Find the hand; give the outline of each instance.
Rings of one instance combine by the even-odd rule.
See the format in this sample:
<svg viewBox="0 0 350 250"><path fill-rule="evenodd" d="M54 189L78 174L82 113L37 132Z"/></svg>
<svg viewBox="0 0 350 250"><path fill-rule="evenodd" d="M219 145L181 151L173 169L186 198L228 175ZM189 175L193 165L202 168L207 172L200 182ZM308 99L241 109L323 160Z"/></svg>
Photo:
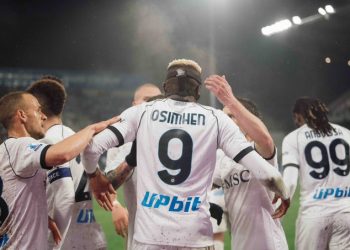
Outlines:
<svg viewBox="0 0 350 250"><path fill-rule="evenodd" d="M206 88L213 93L224 106L227 106L231 102L234 97L232 90L228 82L226 81L225 76L214 75L210 75L204 82Z"/></svg>
<svg viewBox="0 0 350 250"><path fill-rule="evenodd" d="M275 194L275 196L272 202L272 204L276 204L277 200L281 199L281 203L272 216L273 219L275 219L283 217L286 213L290 205L290 198L286 199L283 199L279 196Z"/></svg>
<svg viewBox="0 0 350 250"><path fill-rule="evenodd" d="M221 225L220 224L222 220L223 213L223 209L218 205L214 203L209 202L210 206L209 211L210 211L211 217L215 218L217 221L217 225Z"/></svg>
<svg viewBox="0 0 350 250"><path fill-rule="evenodd" d="M109 126L120 121L122 119L118 116L116 116L112 118L111 119L99 122L91 125L91 127L92 125L95 131L95 133L99 133L100 132Z"/></svg>
<svg viewBox="0 0 350 250"><path fill-rule="evenodd" d="M99 205L107 211L112 211L113 206L112 203L114 199L113 200L113 196L116 193L109 181L107 177L103 175L99 168L95 171L97 172L92 175L89 175L90 187L95 198Z"/></svg>
<svg viewBox="0 0 350 250"><path fill-rule="evenodd" d="M56 245L59 245L62 239L62 237L55 221L49 217L48 218L48 225L49 229L51 232Z"/></svg>
<svg viewBox="0 0 350 250"><path fill-rule="evenodd" d="M123 237L127 237L128 235L128 213L127 209L122 206L118 201L114 201L113 204L112 214L112 218L115 230L117 234Z"/></svg>

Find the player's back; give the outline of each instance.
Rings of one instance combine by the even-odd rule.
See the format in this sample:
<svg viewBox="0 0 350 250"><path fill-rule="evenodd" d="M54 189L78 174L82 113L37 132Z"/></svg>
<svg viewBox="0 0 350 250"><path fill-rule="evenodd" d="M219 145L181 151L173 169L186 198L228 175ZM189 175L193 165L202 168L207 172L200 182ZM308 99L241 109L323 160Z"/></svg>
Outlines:
<svg viewBox="0 0 350 250"><path fill-rule="evenodd" d="M311 216L318 216L346 211L350 213L350 193L349 186L350 178L349 174L350 170L349 145L350 141L350 133L348 129L335 124L331 124L334 129L329 136L323 136L305 125L287 135L283 143L283 165L294 165L300 168L301 201L301 213Z"/></svg>
<svg viewBox="0 0 350 250"><path fill-rule="evenodd" d="M209 207L207 199L207 193L210 188L216 159L216 149L225 141L235 140L239 141L243 136L236 138L234 134L224 133L227 125L235 132L240 133L238 129L227 116L218 110L192 102L183 102L170 99L164 99L145 104L140 120L137 133L137 150L138 154L137 163L139 174L137 180L137 197L138 201L137 217L135 227L135 239L144 243L198 247L212 245L212 229L209 218ZM238 154L242 148L236 147L232 144L231 156ZM250 146L245 143L239 146Z"/></svg>

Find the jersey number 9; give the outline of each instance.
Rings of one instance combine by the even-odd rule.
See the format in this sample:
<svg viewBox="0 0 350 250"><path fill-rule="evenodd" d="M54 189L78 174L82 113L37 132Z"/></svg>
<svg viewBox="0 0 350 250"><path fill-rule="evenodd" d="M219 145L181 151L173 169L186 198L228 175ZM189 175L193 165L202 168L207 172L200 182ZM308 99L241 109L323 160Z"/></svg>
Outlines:
<svg viewBox="0 0 350 250"><path fill-rule="evenodd" d="M178 174L174 175L170 174L168 170L163 170L158 172L158 175L163 182L170 185L176 185L180 184L186 180L190 174L191 170L191 166L193 146L193 142L191 137L186 131L179 129L173 129L164 133L160 138L159 143L158 154L160 162L164 165L165 168L172 170L179 170ZM168 152L169 145L169 141L176 138L182 142L182 154L178 159L174 160L169 157Z"/></svg>

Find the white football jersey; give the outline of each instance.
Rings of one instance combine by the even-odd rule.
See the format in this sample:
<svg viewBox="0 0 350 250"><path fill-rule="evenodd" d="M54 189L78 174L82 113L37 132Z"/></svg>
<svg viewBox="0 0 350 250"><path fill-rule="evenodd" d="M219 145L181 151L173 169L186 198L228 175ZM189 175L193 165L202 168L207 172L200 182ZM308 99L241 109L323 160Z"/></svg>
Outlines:
<svg viewBox="0 0 350 250"><path fill-rule="evenodd" d="M281 250L289 249L287 243L283 229L279 219L274 220L272 217L275 208L272 203L273 193L267 190L257 178L246 168L240 164L236 163L228 157L221 150L217 150L217 158L213 181L215 185L223 187L225 200L231 226L231 232L232 236L231 245L231 249L242 249L249 250L258 249ZM269 160L271 167L277 167L277 153L273 158Z"/></svg>
<svg viewBox="0 0 350 250"><path fill-rule="evenodd" d="M0 216L0 249L31 249L36 250L47 249L48 222L46 196L45 188L46 180L46 171L41 168L47 168L45 161L45 155L49 146L34 139L29 137L23 137L19 138L10 138L0 145L0 207L1 211Z"/></svg>
<svg viewBox="0 0 350 250"><path fill-rule="evenodd" d="M192 102L183 102L170 99L162 99L129 108L121 114L122 121L112 126L94 137L93 142L84 153L84 163L90 170L97 160L96 156L102 154L106 149L137 139L137 205L134 240L147 244L195 247L205 247L213 245L212 234L207 193L211 188L213 173L215 165L217 148L222 148L228 156L238 161L253 150L240 131L230 118L221 111Z"/></svg>
<svg viewBox="0 0 350 250"><path fill-rule="evenodd" d="M93 209L92 195L90 191L88 179L80 160L78 156L71 164L71 170L74 183L75 197L75 202L73 206L72 220L69 227L65 240L62 246L62 249L70 250L73 249L84 249L88 250L105 249L107 246L103 231L100 225L96 222Z"/></svg>
<svg viewBox="0 0 350 250"><path fill-rule="evenodd" d="M127 179L123 185L124 197L125 202L128 210L128 232L127 249L131 250L133 249L132 245L133 241L134 229L135 218L137 205L136 190L137 186L137 166L133 171L132 175ZM129 142L118 148L112 148L107 151L107 156L106 167L105 172L107 173L112 170L117 168L125 159L125 158L130 152L132 146L132 142Z"/></svg>
<svg viewBox="0 0 350 250"><path fill-rule="evenodd" d="M350 178L349 174L350 170L350 160L349 156L350 152L349 146L350 140L350 130L335 124L331 124L335 131L329 136L322 136L316 133L306 125L304 125L290 133L284 138L282 146L282 164L284 168L291 167L295 167L299 169L300 185L300 205L299 214L303 216L315 217L331 215L341 212L350 212Z"/></svg>
<svg viewBox="0 0 350 250"><path fill-rule="evenodd" d="M55 244L51 231L49 229L49 249L60 249L64 241L71 223L74 200L74 185L71 170L71 165L73 161L60 165L62 166L57 166L48 171L47 186L46 191L47 195L48 209L49 216L55 221L60 231L62 238L60 245ZM45 142L49 142L54 144L59 142L75 133L73 130L66 126L60 124L56 124L48 129L43 140Z"/></svg>

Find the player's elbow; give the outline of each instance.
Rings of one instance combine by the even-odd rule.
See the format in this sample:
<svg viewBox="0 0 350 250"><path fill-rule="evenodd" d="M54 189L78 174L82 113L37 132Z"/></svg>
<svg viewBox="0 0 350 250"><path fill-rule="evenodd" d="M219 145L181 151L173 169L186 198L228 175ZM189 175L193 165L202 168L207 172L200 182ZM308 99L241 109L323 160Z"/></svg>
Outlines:
<svg viewBox="0 0 350 250"><path fill-rule="evenodd" d="M73 156L70 152L64 152L66 153L62 153L57 155L55 161L56 159L56 164L53 165L60 165L70 161L70 160L74 158L74 154Z"/></svg>
<svg viewBox="0 0 350 250"><path fill-rule="evenodd" d="M266 155L268 155L268 157L272 157L275 151L275 145L273 140L270 134L265 132L261 139L259 143L264 150Z"/></svg>

